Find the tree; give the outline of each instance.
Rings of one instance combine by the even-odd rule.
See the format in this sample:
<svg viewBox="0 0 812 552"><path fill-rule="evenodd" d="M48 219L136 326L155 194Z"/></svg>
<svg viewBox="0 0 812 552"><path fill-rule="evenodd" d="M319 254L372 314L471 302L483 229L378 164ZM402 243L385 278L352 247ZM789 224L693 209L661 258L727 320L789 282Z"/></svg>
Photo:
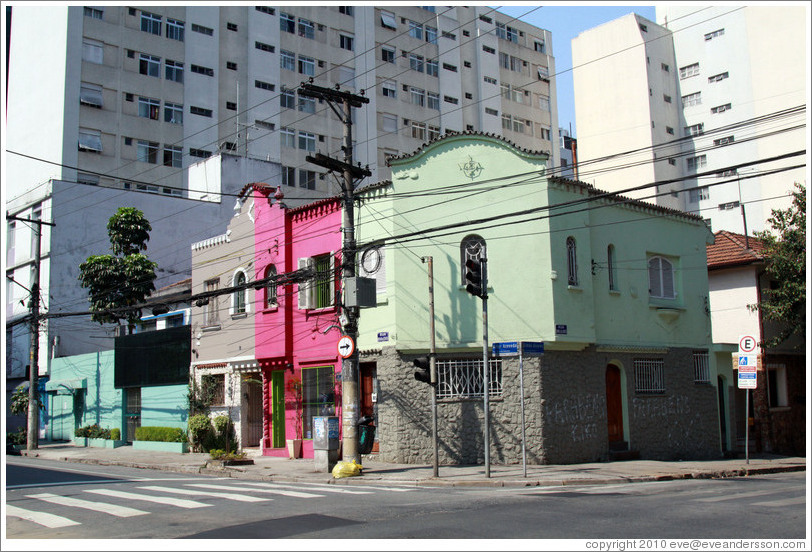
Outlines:
<svg viewBox="0 0 812 552"><path fill-rule="evenodd" d="M130 207L122 207L109 219L107 228L113 254L89 256L80 266L80 285L88 289L91 314L91 320L101 323L120 323L120 320L127 320L131 334L135 321L141 317L140 310L131 307L144 301L155 289L154 285L156 264L140 251L146 251L151 225L140 210Z"/></svg>
<svg viewBox="0 0 812 552"><path fill-rule="evenodd" d="M781 329L777 335L765 343L765 347L774 347L795 336L799 338L798 347L803 347L805 343L806 307L805 287L806 283L806 188L802 185L796 182L791 207L785 210L772 210L772 216L767 220L772 229L753 233L764 243L764 254L766 262L766 274L778 284L764 290L760 304L750 306L751 310L759 310L766 320L777 322Z"/></svg>

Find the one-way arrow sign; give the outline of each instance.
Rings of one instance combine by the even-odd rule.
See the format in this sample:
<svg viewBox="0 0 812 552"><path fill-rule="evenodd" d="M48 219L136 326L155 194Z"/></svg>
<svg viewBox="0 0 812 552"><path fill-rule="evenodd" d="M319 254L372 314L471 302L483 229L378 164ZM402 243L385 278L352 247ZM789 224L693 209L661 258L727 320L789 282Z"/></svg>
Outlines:
<svg viewBox="0 0 812 552"><path fill-rule="evenodd" d="M339 340L337 345L338 353L342 358L349 358L353 354L355 346L353 341L351 337L347 336L342 336Z"/></svg>

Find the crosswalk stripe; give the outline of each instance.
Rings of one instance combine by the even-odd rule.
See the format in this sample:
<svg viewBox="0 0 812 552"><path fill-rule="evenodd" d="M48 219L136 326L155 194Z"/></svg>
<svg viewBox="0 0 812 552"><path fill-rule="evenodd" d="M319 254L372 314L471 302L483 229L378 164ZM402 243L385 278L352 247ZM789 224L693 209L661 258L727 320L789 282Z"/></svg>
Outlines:
<svg viewBox="0 0 812 552"><path fill-rule="evenodd" d="M412 488L390 487L383 487L371 485L364 485L364 488L370 489L387 491L394 492L411 492L417 489Z"/></svg>
<svg viewBox="0 0 812 552"><path fill-rule="evenodd" d="M198 484L189 484L188 486L199 488L208 488L221 490L227 488L228 490L235 491L260 492L300 498L317 498L324 497L324 495L278 489L232 486L224 487L220 485Z"/></svg>
<svg viewBox="0 0 812 552"><path fill-rule="evenodd" d="M11 505L6 505L6 514L15 517L20 518L50 528L57 528L80 525L80 523L61 516L43 512L39 512L28 510Z"/></svg>
<svg viewBox="0 0 812 552"><path fill-rule="evenodd" d="M135 500L139 500L164 504L185 508L198 508L212 506L209 504L203 503L186 499L182 499L167 497L154 496L128 492L105 489L93 489L83 491L85 492L115 497Z"/></svg>
<svg viewBox="0 0 812 552"><path fill-rule="evenodd" d="M800 504L804 504L807 499L803 496L798 497L778 500L761 502L753 503L750 505L757 506L764 506L775 507L795 505Z"/></svg>
<svg viewBox="0 0 812 552"><path fill-rule="evenodd" d="M350 490L339 487L325 486L315 486L309 484L306 488L309 490L313 490L323 492L345 494L374 494L370 491L366 491ZM296 489L301 488L301 486L286 484L268 483L241 482L241 484L265 488L281 488Z"/></svg>
<svg viewBox="0 0 812 552"><path fill-rule="evenodd" d="M149 512L114 504L88 501L71 497L60 496L49 493L40 493L42 494L26 495L28 498L32 498L55 504L81 508L105 513L119 517L131 517L141 515L149 514Z"/></svg>
<svg viewBox="0 0 812 552"><path fill-rule="evenodd" d="M209 496L222 498L230 500L245 502L259 502L273 500L269 498L264 498L242 495L226 492L200 491L191 489L156 486L145 486L137 488L141 489L155 491L172 493L186 495Z"/></svg>
<svg viewBox="0 0 812 552"><path fill-rule="evenodd" d="M730 500L735 500L744 498L758 497L777 493L775 490L762 490L760 491L756 491L713 497L696 499L696 501L703 502L718 502Z"/></svg>

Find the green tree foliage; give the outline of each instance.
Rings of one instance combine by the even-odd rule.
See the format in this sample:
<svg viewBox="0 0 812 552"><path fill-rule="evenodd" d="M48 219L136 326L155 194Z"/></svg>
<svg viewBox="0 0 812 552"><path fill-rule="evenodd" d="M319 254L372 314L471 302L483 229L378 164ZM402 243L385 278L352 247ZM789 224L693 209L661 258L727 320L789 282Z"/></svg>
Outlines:
<svg viewBox="0 0 812 552"><path fill-rule="evenodd" d="M772 229L754 233L763 242L767 275L778 284L763 291L761 303L750 308L760 311L766 320L777 322L781 329L777 335L764 344L768 347L774 347L793 337L799 337L798 347L805 347L806 303L806 190L803 185L796 183L791 207L785 210L772 210L772 216L767 220Z"/></svg>
<svg viewBox="0 0 812 552"><path fill-rule="evenodd" d="M140 311L129 307L143 302L154 290L155 270L157 264L149 260L147 256L140 252L146 250L151 226L140 210L129 207L121 207L109 220L107 227L113 254L91 256L80 265L80 285L88 289L91 314L92 320L101 323L117 323L121 320L126 320L131 329L141 315Z"/></svg>

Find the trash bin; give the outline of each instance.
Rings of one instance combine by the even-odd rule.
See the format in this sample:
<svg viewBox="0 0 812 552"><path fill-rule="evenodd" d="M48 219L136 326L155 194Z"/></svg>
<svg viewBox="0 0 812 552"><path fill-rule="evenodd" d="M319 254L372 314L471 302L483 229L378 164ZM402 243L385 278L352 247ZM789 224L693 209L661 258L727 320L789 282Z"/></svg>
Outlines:
<svg viewBox="0 0 812 552"><path fill-rule="evenodd" d="M375 426L371 424L374 420L374 418L370 416L365 416L360 419L358 423L359 437L359 454L369 454L372 450L374 442L375 430Z"/></svg>

